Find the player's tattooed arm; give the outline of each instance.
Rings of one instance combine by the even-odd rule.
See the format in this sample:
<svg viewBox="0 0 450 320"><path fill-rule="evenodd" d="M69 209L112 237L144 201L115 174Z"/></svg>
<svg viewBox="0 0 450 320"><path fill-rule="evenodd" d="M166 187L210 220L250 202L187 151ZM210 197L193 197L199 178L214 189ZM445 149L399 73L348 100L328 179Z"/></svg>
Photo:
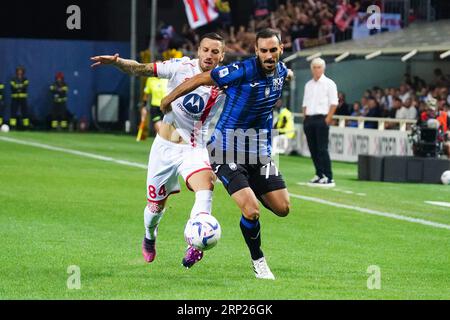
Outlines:
<svg viewBox="0 0 450 320"><path fill-rule="evenodd" d="M130 75L139 76L154 76L153 64L143 64L133 60L123 59L119 57L119 54L115 54L114 56L95 56L90 59L95 62L90 66L94 68L101 65L110 65L114 66L123 72Z"/></svg>
<svg viewBox="0 0 450 320"><path fill-rule="evenodd" d="M145 64L139 63L133 60L130 60L119 58L115 64L113 65L123 72L128 74L131 75L140 76L144 76L148 77L154 75L153 64Z"/></svg>
<svg viewBox="0 0 450 320"><path fill-rule="evenodd" d="M161 101L160 110L165 114L171 111L171 103L180 97L189 93L201 86L212 86L216 85L211 76L211 71L207 71L197 75L194 77L184 82L176 88L168 95Z"/></svg>

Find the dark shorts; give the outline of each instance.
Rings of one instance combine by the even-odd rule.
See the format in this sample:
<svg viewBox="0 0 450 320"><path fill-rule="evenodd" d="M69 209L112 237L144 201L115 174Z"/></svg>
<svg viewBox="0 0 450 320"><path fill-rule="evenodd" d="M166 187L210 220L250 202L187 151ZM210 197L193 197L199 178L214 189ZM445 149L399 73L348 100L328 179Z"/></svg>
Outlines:
<svg viewBox="0 0 450 320"><path fill-rule="evenodd" d="M222 182L227 191L231 195L245 188L250 187L260 201L261 199L261 195L274 191L286 188L286 185L281 174L273 161L266 165L260 164L237 164L233 163L225 164L218 164L214 163L211 165L217 176Z"/></svg>
<svg viewBox="0 0 450 320"><path fill-rule="evenodd" d="M152 123L156 123L163 120L164 115L160 109L160 108L155 106L151 106L150 109L150 119Z"/></svg>

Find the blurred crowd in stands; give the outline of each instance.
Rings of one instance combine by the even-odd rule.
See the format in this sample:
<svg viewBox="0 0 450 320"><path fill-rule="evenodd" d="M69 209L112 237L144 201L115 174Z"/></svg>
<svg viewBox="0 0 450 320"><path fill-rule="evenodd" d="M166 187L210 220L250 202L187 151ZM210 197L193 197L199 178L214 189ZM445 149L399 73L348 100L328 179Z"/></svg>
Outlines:
<svg viewBox="0 0 450 320"><path fill-rule="evenodd" d="M395 87L384 88L376 87L366 90L360 100L352 103L351 105L346 101L344 92L339 93L339 104L335 115L357 116L398 119L415 120L419 123L428 121L430 119L438 119L445 133L448 129L450 112L450 96L449 92L450 82L450 76L443 73L441 69L438 68L434 70L434 78L431 83L427 83L419 77L405 74L403 83L399 87ZM385 122L385 129L398 129L399 124L392 122ZM365 122L365 128L378 129L378 123L376 122ZM351 127L357 127L358 123L355 121L349 121L347 125Z"/></svg>
<svg viewBox="0 0 450 320"><path fill-rule="evenodd" d="M278 7L272 0L253 0L253 13L246 25L235 25L232 19L230 3L226 0L215 0L217 9L219 13L219 18L213 25L214 30L224 36L226 40L228 53L239 55L248 55L254 53L255 33L264 28L269 27L277 29L281 32L282 38L286 51L296 51L305 48L352 39L352 23L358 12L365 12L368 6L375 4L382 6L380 0L293 0L277 1ZM162 23L159 29L158 45L160 53L164 52L170 49L176 49L186 52L195 52L199 42L199 32L190 28L188 24L184 25L181 30L175 30L173 26ZM416 19L412 10L410 22Z"/></svg>

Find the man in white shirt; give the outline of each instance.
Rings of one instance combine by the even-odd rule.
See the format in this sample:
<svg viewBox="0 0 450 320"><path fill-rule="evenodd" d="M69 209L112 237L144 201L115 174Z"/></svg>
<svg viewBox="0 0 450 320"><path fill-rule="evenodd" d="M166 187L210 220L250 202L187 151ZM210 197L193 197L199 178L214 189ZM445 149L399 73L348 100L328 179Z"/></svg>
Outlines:
<svg viewBox="0 0 450 320"><path fill-rule="evenodd" d="M324 74L326 65L324 60L320 58L315 58L311 64L311 68L313 79L306 83L304 93L303 107L305 116L304 125L304 129L312 159L315 167L316 173L315 177L308 183L312 186L329 187L334 187L335 183L333 179L330 156L328 150L329 128L338 104L338 93L336 84Z"/></svg>
<svg viewBox="0 0 450 320"><path fill-rule="evenodd" d="M402 107L398 110L397 109L396 118L399 119L403 119L416 120L418 115L417 109L412 105L412 101L411 98L407 98Z"/></svg>
<svg viewBox="0 0 450 320"><path fill-rule="evenodd" d="M399 94L399 98L401 99L404 104L408 98L409 99L411 96L411 94L406 85L402 84L400 87Z"/></svg>

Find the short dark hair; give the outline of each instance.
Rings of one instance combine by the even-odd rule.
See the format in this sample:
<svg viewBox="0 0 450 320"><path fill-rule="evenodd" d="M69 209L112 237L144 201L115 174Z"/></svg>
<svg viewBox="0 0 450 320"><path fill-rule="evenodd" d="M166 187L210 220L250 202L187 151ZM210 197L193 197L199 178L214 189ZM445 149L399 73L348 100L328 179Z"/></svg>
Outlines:
<svg viewBox="0 0 450 320"><path fill-rule="evenodd" d="M280 44L282 43L281 39L281 35L280 32L274 29L269 28L265 28L257 33L256 38L256 43L257 43L259 39L266 39L271 38L275 36L278 40Z"/></svg>
<svg viewBox="0 0 450 320"><path fill-rule="evenodd" d="M200 43L205 39L209 39L219 41L221 42L224 47L225 45L225 40L221 35L217 33L211 32L212 33L207 33L201 36L200 40L199 44Z"/></svg>

